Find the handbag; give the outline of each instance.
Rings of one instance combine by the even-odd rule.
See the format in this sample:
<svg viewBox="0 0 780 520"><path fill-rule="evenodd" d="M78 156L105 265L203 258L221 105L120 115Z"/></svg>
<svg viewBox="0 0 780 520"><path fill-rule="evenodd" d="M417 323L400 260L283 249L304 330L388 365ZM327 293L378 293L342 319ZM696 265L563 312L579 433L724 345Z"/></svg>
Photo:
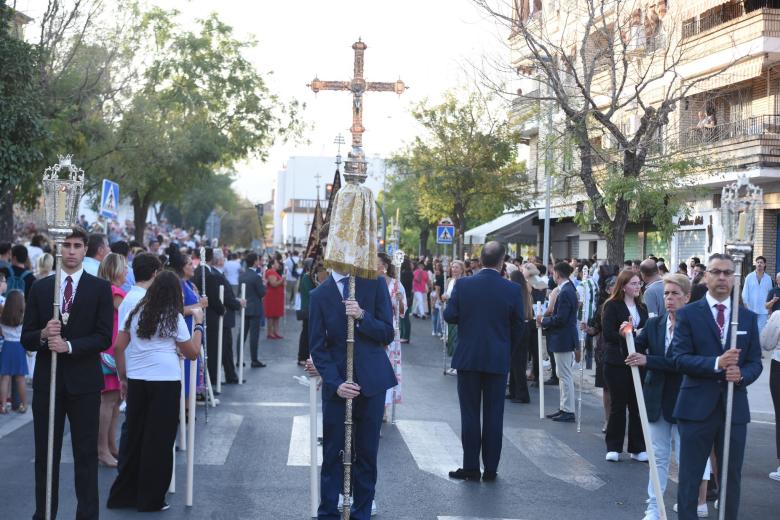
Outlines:
<svg viewBox="0 0 780 520"><path fill-rule="evenodd" d="M112 355L105 352L101 352L100 356L101 360L101 365L102 371L104 375L117 375L116 363L114 358Z"/></svg>

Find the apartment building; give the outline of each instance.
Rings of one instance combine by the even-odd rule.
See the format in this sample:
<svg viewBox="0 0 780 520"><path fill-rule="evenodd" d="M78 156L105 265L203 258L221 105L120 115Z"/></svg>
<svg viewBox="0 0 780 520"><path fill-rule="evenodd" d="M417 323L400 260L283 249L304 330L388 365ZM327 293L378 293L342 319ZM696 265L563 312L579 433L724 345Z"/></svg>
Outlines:
<svg viewBox="0 0 780 520"><path fill-rule="evenodd" d="M642 92L633 103L627 103L610 119L631 135L639 125L643 105L652 106L674 97L675 104L666 124L657 133L652 155L691 158L695 166L687 181L691 186L687 215L679 217L679 228L671 239L664 239L649 221L629 223L625 235L625 258L641 258L652 253L674 263L724 250L720 221L720 195L722 187L743 173L764 189L764 206L757 221L757 240L753 254L766 256L769 270L777 271L780 194L780 0L693 0L676 5L663 0L517 0L513 1L515 28L510 36L512 65L523 80L510 112L529 148L528 166L538 195L534 210L520 214L510 213L469 232L473 243L491 238L518 242L541 252L546 168L551 171L551 252L557 257L606 257L606 243L593 226L584 230L575 225L573 217L584 209L587 198L576 175L579 161L561 143L564 115L548 97L549 85L538 72L537 55L523 32L539 35L575 60L585 62L593 56L591 94L600 111L621 99L614 95L614 83L625 82L628 95L640 84ZM613 144L608 133L593 132L591 142L595 151L593 172L608 160ZM611 61L602 50L610 47L621 56ZM619 70L624 64L637 65L632 73Z"/></svg>

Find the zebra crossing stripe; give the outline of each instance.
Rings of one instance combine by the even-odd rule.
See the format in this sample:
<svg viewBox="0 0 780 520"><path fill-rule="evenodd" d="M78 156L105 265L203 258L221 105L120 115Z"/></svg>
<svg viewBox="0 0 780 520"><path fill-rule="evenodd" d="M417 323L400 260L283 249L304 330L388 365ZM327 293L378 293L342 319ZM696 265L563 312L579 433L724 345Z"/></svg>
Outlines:
<svg viewBox="0 0 780 520"><path fill-rule="evenodd" d="M437 516L437 520L519 520L521 519L493 518L475 517L455 516Z"/></svg>
<svg viewBox="0 0 780 520"><path fill-rule="evenodd" d="M448 476L448 472L462 465L462 448L460 440L449 424L445 422L429 421L397 420L396 425L402 437L420 470L438 477L452 481Z"/></svg>
<svg viewBox="0 0 780 520"><path fill-rule="evenodd" d="M287 466L309 466L311 458L310 455L310 424L308 415L294 416L288 452ZM317 464L322 465L322 446L318 446L317 451ZM322 420L322 414L320 413L317 420L318 428L318 435L321 436Z"/></svg>
<svg viewBox="0 0 780 520"><path fill-rule="evenodd" d="M517 448L540 470L548 476L590 491L594 491L605 485L605 482L596 476L596 468L566 444L543 430L522 428L509 428L505 430L505 435L512 444Z"/></svg>
<svg viewBox="0 0 780 520"><path fill-rule="evenodd" d="M33 419L32 413L27 413L25 414L15 414L6 420L2 421L2 426L0 426L0 439L12 433L32 421Z"/></svg>

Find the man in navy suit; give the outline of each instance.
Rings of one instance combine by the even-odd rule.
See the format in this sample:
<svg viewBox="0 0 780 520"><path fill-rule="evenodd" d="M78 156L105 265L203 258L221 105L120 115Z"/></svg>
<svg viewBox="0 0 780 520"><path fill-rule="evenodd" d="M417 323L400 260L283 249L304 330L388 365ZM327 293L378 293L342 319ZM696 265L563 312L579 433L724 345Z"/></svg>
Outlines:
<svg viewBox="0 0 780 520"><path fill-rule="evenodd" d="M546 330L547 347L549 352L554 355L556 373L559 383L560 398L558 411L546 416L557 422L575 422L574 406L575 402L573 365L574 355L578 340L577 323L578 300L576 290L569 278L574 270L567 262L559 262L554 265L553 277L558 287L558 294L556 298L552 315L542 318L537 315L537 324Z"/></svg>
<svg viewBox="0 0 780 520"><path fill-rule="evenodd" d="M695 520L697 516L697 495L706 461L714 443L718 462L722 468L727 387L727 382L734 382L734 391L726 504L726 519L738 519L741 477L747 427L750 417L746 387L758 378L762 370L760 345L756 314L744 308L739 309L736 349L730 347L731 295L734 284L734 263L729 255L713 254L709 260L706 275L707 293L705 297L679 310L671 347L675 365L684 376L674 411L681 440L678 498L678 519L683 520Z"/></svg>
<svg viewBox="0 0 780 520"><path fill-rule="evenodd" d="M377 455L386 391L398 383L384 348L394 339L392 306L384 277L374 280L356 278L355 300L348 299L349 276L334 272L310 294L309 323L310 353L317 370L323 379L323 461L321 473L321 500L318 512L319 520L337 520L341 518L338 508L339 494L343 487L343 453L345 434L345 398L353 398L353 412L354 458L352 468L354 500L351 509L351 518L358 520L369 520L377 477ZM354 383L346 383L346 364L347 316L355 317L354 372Z"/></svg>
<svg viewBox="0 0 780 520"><path fill-rule="evenodd" d="M453 356L452 367L457 370L459 400L461 415L461 434L463 450L463 467L449 473L450 478L468 480L495 481L502 446L504 395L509 368L512 346L521 340L523 321L523 305L521 288L501 276L500 272L504 260L505 250L499 242L489 242L484 246L480 258L483 267L477 275L457 280L444 312L444 318L448 323L458 325L458 346ZM480 449L484 466L484 475L480 475ZM480 426L480 407L484 426Z"/></svg>

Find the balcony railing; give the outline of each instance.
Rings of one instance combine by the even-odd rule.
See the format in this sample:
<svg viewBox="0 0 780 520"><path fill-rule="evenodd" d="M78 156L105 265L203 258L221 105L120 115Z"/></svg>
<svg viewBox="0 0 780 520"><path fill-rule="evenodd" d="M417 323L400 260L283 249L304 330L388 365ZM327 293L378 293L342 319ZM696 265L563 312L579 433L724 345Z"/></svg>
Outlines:
<svg viewBox="0 0 780 520"><path fill-rule="evenodd" d="M749 137L772 136L780 138L780 115L761 115L715 126L711 128L694 128L681 132L679 139L679 147L683 149L741 137Z"/></svg>
<svg viewBox="0 0 780 520"><path fill-rule="evenodd" d="M776 0L755 0L751 3L750 10L746 10L744 3L729 3L723 4L704 13L694 18L684 21L682 25L682 38L685 39L692 37L753 12L762 9L769 9L776 10L777 3Z"/></svg>

